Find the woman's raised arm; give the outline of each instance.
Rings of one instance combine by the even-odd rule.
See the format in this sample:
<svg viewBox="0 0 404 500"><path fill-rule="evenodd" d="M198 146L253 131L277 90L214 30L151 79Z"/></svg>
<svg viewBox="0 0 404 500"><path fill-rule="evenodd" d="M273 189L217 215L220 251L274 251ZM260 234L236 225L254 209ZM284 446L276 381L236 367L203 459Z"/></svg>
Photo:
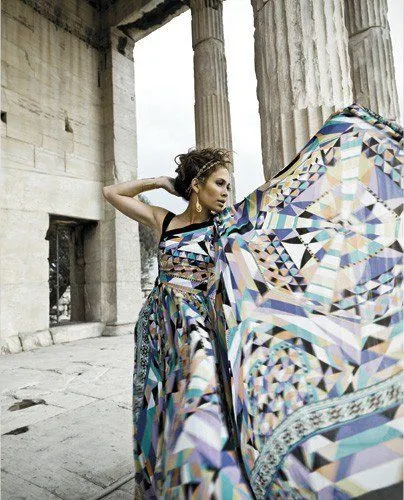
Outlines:
<svg viewBox="0 0 404 500"><path fill-rule="evenodd" d="M172 194L176 194L172 184L171 178L164 176L159 177L140 179L107 186L103 187L103 195L109 203L122 213L130 218L153 228L158 232L163 218L167 212L167 209L157 206L149 205L134 197L140 193L154 189L163 188Z"/></svg>

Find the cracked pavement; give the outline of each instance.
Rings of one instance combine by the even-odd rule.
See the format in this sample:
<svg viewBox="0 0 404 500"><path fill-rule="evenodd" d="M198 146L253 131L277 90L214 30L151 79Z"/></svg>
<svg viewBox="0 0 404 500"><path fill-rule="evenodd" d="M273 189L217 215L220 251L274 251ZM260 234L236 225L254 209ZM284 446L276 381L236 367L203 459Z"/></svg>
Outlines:
<svg viewBox="0 0 404 500"><path fill-rule="evenodd" d="M93 499L101 495L116 482L133 475L132 440L132 401L133 335L124 335L115 337L98 337L64 343L11 355L2 356L0 374L2 383L1 414L2 452L2 481L1 494L3 500L20 498L36 500L58 499L79 500ZM111 500L133 500L134 479L130 480L103 498Z"/></svg>

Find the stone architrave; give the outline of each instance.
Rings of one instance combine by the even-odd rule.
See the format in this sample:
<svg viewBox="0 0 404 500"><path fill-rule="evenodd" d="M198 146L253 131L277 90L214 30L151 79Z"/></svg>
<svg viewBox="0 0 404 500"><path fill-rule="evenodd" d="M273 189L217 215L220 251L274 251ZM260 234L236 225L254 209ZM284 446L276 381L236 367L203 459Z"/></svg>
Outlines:
<svg viewBox="0 0 404 500"><path fill-rule="evenodd" d="M254 14L255 38L255 64L257 80L257 92L261 125L261 138L264 172L267 180L291 161L308 140L320 127L326 118L334 111L352 102L352 94L348 48L348 36L344 21L344 9L343 0L329 0L325 1L313 0L251 0Z"/></svg>
<svg viewBox="0 0 404 500"><path fill-rule="evenodd" d="M103 104L104 120L104 174L105 186L137 178L136 114L134 88L134 67L133 54L134 42L116 28L111 28L109 46L101 56L101 71L104 100ZM106 322L105 336L131 332L143 300L141 293L141 273L138 223L122 214L106 202L104 219L101 223L101 320Z"/></svg>
<svg viewBox="0 0 404 500"><path fill-rule="evenodd" d="M399 119L399 109L391 38L389 24L387 18L388 7L387 0L345 0L345 20L349 35L349 48L354 99L359 103L370 108L387 118L397 120Z"/></svg>
<svg viewBox="0 0 404 500"><path fill-rule="evenodd" d="M195 120L196 144L198 148L211 147L218 147L232 150L232 140L230 110L227 82L227 71L224 42L223 23L223 7L222 0L191 0L190 4L192 19L192 43L194 52ZM234 173L231 174L232 194L229 198L229 203L233 202L235 195Z"/></svg>

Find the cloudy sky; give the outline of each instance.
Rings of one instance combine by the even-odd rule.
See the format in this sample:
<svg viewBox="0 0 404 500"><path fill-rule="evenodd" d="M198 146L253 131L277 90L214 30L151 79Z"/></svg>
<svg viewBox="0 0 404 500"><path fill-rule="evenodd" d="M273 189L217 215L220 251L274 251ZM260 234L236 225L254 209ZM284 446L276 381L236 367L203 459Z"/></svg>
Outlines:
<svg viewBox="0 0 404 500"><path fill-rule="evenodd" d="M194 123L194 111L193 54L191 38L191 18L189 10L137 43L135 49L135 85L137 108L138 140L138 174L140 178L164 175L175 176L174 156L195 146ZM236 191L236 201L240 200L264 182L260 142L260 132L254 63L253 17L251 3L247 0L225 0L224 5L224 28L233 142ZM396 79L400 98L401 118L403 114L403 0L388 0L389 10L389 21L392 34L393 49L396 68ZM179 213L185 209L186 202L160 189L145 193L152 203Z"/></svg>

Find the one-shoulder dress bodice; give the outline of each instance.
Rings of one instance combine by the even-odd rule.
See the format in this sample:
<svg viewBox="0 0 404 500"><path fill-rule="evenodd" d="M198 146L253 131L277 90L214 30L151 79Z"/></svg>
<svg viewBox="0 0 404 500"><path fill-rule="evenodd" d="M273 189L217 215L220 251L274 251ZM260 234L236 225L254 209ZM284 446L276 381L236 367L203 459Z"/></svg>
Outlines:
<svg viewBox="0 0 404 500"><path fill-rule="evenodd" d="M214 271L213 242L213 215L204 222L190 224L181 228L167 229L169 223L176 214L168 212L163 222L162 233L158 248L158 282L190 292L206 292Z"/></svg>

